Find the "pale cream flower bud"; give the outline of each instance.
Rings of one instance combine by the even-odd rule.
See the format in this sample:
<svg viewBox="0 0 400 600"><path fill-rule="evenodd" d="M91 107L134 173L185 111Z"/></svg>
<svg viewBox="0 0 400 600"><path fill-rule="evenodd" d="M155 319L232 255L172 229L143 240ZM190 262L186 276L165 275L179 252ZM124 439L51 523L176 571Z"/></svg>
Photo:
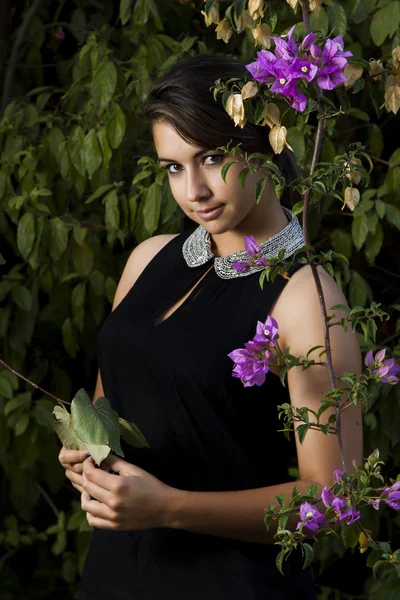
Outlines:
<svg viewBox="0 0 400 600"><path fill-rule="evenodd" d="M349 187L345 189L344 196L344 203L342 207L342 209L346 206L352 211L354 211L355 207L356 207L360 200L360 193L358 189L353 187Z"/></svg>
<svg viewBox="0 0 400 600"><path fill-rule="evenodd" d="M222 39L226 44L229 41L232 35L233 31L229 24L227 20L223 19L218 24L216 28L217 39Z"/></svg>
<svg viewBox="0 0 400 600"><path fill-rule="evenodd" d="M205 11L201 11L201 13L204 17L205 23L207 27L214 23L214 24L218 24L219 22L219 13L216 7L214 6L213 6L210 11L208 17Z"/></svg>
<svg viewBox="0 0 400 600"><path fill-rule="evenodd" d="M287 129L283 126L279 125L274 125L271 130L269 134L269 140L272 148L275 154L280 154L283 150L285 146L286 142Z"/></svg>
<svg viewBox="0 0 400 600"><path fill-rule="evenodd" d="M255 44L267 49L271 48L271 41L270 37L272 34L272 29L268 24L264 23L257 25L256 29L252 29L252 33L255 40Z"/></svg>
<svg viewBox="0 0 400 600"><path fill-rule="evenodd" d="M267 108L262 125L267 125L271 128L275 125L279 125L280 123L280 111L277 105L272 102L270 102L267 107Z"/></svg>
<svg viewBox="0 0 400 600"><path fill-rule="evenodd" d="M238 93L232 93L229 97L226 104L226 110L231 117L234 121L235 125L243 128L247 120L245 116L244 106L243 101L242 94Z"/></svg>
<svg viewBox="0 0 400 600"><path fill-rule="evenodd" d="M383 66L380 60L370 59L369 62L369 67L371 76L376 80L382 80L382 78L381 74L383 70Z"/></svg>
<svg viewBox="0 0 400 600"><path fill-rule="evenodd" d="M241 91L241 93L243 100L253 97L257 94L258 90L258 89L257 85L252 81L248 81L243 87Z"/></svg>
<svg viewBox="0 0 400 600"><path fill-rule="evenodd" d="M398 46L392 50L392 71L396 71L400 69L400 46Z"/></svg>
<svg viewBox="0 0 400 600"><path fill-rule="evenodd" d="M264 16L264 0L249 0L248 9L251 16L253 20L255 20Z"/></svg>
<svg viewBox="0 0 400 600"><path fill-rule="evenodd" d="M362 77L363 73L363 69L360 65L352 64L348 64L344 69L344 74L346 78L345 87L346 90L354 86L355 82Z"/></svg>

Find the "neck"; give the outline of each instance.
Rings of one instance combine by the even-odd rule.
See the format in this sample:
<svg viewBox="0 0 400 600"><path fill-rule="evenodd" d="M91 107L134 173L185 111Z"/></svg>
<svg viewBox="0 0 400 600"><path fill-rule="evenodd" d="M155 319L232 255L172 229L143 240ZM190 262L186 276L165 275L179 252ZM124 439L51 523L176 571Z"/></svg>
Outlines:
<svg viewBox="0 0 400 600"><path fill-rule="evenodd" d="M212 247L212 251L215 256L227 256L238 251L244 250L244 236L248 236L253 235L259 245L278 233L288 224L288 220L275 193L270 181L270 189L266 191L260 201L243 221L235 228L224 233L211 235Z"/></svg>

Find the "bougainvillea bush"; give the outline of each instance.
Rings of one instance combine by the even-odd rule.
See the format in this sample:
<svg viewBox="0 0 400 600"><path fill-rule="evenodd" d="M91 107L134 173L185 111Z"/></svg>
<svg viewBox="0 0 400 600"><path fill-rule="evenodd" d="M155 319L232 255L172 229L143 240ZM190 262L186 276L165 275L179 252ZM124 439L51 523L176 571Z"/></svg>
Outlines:
<svg viewBox="0 0 400 600"><path fill-rule="evenodd" d="M400 427L398 374L400 318L399 291L400 165L398 109L400 104L400 0L312 0L308 3L309 23L303 18L301 1L230 1L142 0L59 2L52 0L32 0L0 5L1 106L0 150L0 358L25 377L59 399L71 401L77 389L93 390L97 366L94 354L96 332L110 309L118 279L132 247L153 234L182 231L186 224L171 195L164 172L158 168L151 141L141 126L141 106L157 72L188 54L211 52L234 55L249 65L246 83L217 82L215 90L239 128L248 118L264 124L274 153L290 147L295 155L302 177L292 184L305 197L293 211L307 221L309 252L332 273L351 304L342 324L357 330L365 361L360 387L352 376L338 384L364 405L365 459L356 482L345 470L336 473L333 490L311 490L308 499L291 498L299 525L283 542L316 538L311 566L321 600L355 598L395 600L400 592L397 572L399 540L398 488ZM81 510L78 493L67 483L57 457L60 445L52 423L54 400L4 367L0 371L0 463L2 468L0 510L0 590L5 600L23 597L75 597L91 531ZM283 375L300 360L306 368L307 357L274 354L274 337L280 323L254 324L256 340L247 349L252 360L264 343L270 360L281 361ZM243 363L243 349L233 349L235 374L248 383L261 383L269 364L266 355L254 374ZM279 408L287 434L294 425L307 436L306 413L294 415L286 405ZM290 265L281 259L265 265L265 277L279 277ZM288 509L286 499L278 498L278 507L267 507L266 524ZM320 111L323 105L322 153L313 165ZM335 523L342 536L318 534ZM313 497L323 491L322 506L316 509ZM248 240L252 260L259 260L256 247ZM285 184L275 171L277 189ZM312 556L304 542L307 561Z"/></svg>

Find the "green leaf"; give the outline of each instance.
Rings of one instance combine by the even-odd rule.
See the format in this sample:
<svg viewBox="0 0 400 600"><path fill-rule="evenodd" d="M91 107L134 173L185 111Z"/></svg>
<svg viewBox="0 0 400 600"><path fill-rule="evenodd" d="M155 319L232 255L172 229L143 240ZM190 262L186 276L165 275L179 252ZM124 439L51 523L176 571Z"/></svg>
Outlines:
<svg viewBox="0 0 400 600"><path fill-rule="evenodd" d="M121 24L124 25L128 22L131 17L132 9L132 0L120 0L120 16Z"/></svg>
<svg viewBox="0 0 400 600"><path fill-rule="evenodd" d="M163 30L163 26L161 21L156 3L152 0L147 0L147 3L155 24L156 26L159 30Z"/></svg>
<svg viewBox="0 0 400 600"><path fill-rule="evenodd" d="M113 184L107 184L99 187L85 202L85 204L89 204L93 202L93 201L97 199L112 188L114 187Z"/></svg>
<svg viewBox="0 0 400 600"><path fill-rule="evenodd" d="M49 220L49 252L52 259L56 261L63 255L66 249L68 242L68 229L64 222L58 217Z"/></svg>
<svg viewBox="0 0 400 600"><path fill-rule="evenodd" d="M68 354L72 359L76 358L78 347L77 341L74 332L70 318L68 317L64 322L62 326L62 334L63 344L65 349Z"/></svg>
<svg viewBox="0 0 400 600"><path fill-rule="evenodd" d="M360 530L357 523L352 523L348 525L343 522L341 524L341 537L343 541L345 548L355 548L358 544L359 537L360 533Z"/></svg>
<svg viewBox="0 0 400 600"><path fill-rule="evenodd" d="M268 177L263 177L265 178L261 179L256 182L256 203L258 204L260 201L262 197L265 187Z"/></svg>
<svg viewBox="0 0 400 600"><path fill-rule="evenodd" d="M121 143L125 133L125 116L122 110L118 104L114 104L113 108L111 112L110 119L107 124L107 134L111 147L115 149L119 147Z"/></svg>
<svg viewBox="0 0 400 600"><path fill-rule="evenodd" d="M101 110L105 109L108 105L115 91L117 80L117 71L114 63L110 61L106 61L99 65L94 74L91 86L91 95L94 105Z"/></svg>
<svg viewBox="0 0 400 600"><path fill-rule="evenodd" d="M17 243L18 249L24 259L27 260L30 253L33 247L35 239L35 225L34 218L32 213L25 213L20 219L18 224L17 235Z"/></svg>
<svg viewBox="0 0 400 600"><path fill-rule="evenodd" d="M94 253L92 249L88 244L85 239L82 244L73 243L72 254L72 259L76 270L80 276L85 277L90 273L93 267L94 263Z"/></svg>
<svg viewBox="0 0 400 600"><path fill-rule="evenodd" d="M0 373L0 396L2 396L9 399L12 398L13 394L13 389L11 383L6 379L2 377L2 373Z"/></svg>
<svg viewBox="0 0 400 600"><path fill-rule="evenodd" d="M352 229L352 235L353 241L357 249L360 250L367 238L369 232L368 219L366 214L362 214L353 218Z"/></svg>
<svg viewBox="0 0 400 600"><path fill-rule="evenodd" d="M245 189L245 185L246 179L250 170L249 167L244 167L240 172L238 178L239 183L242 189Z"/></svg>
<svg viewBox="0 0 400 600"><path fill-rule="evenodd" d="M385 215L387 220L393 225L399 229L400 229L400 212L399 208L393 205L388 203L384 203L385 209Z"/></svg>
<svg viewBox="0 0 400 600"><path fill-rule="evenodd" d="M366 241L365 246L365 254L372 263L378 255L382 247L384 238L382 226L378 223L374 234L369 234Z"/></svg>
<svg viewBox="0 0 400 600"><path fill-rule="evenodd" d="M226 182L226 178L228 171L232 165L236 163L238 161L230 161L224 165L223 166L221 169L221 176L224 182L225 184Z"/></svg>
<svg viewBox="0 0 400 600"><path fill-rule="evenodd" d="M331 239L332 245L335 251L343 255L348 259L350 258L352 250L352 239L350 234L343 230L337 229L331 234Z"/></svg>
<svg viewBox="0 0 400 600"><path fill-rule="evenodd" d="M127 421L125 419L119 418L119 422L121 435L122 439L127 443L137 448L149 447L148 442L135 424Z"/></svg>
<svg viewBox="0 0 400 600"><path fill-rule="evenodd" d="M117 412L113 410L108 399L104 397L99 397L94 405L91 401L84 389L82 387L76 394L71 404L71 416L73 429L80 439L87 444L98 446L108 445L117 455L124 456L120 445L120 432Z"/></svg>
<svg viewBox="0 0 400 600"><path fill-rule="evenodd" d="M307 568L312 562L313 560L314 552L313 547L306 543L301 543L301 547L304 553L304 558L303 569Z"/></svg>
<svg viewBox="0 0 400 600"><path fill-rule="evenodd" d="M96 133L95 129L91 129L85 137L84 142L83 150L85 163L88 174L89 179L91 179L96 170L101 166L102 160L102 154Z"/></svg>
<svg viewBox="0 0 400 600"><path fill-rule="evenodd" d="M19 308L24 311L30 311L32 304L32 295L30 290L24 286L18 286L12 290L12 296L14 301Z"/></svg>
<svg viewBox="0 0 400 600"><path fill-rule="evenodd" d="M370 295L370 290L368 285L364 278L356 271L352 271L352 277L350 282L349 291L349 299L351 307L360 306L365 306Z"/></svg>
<svg viewBox="0 0 400 600"><path fill-rule="evenodd" d="M276 559L276 566L279 572L283 575L284 575L283 570L283 561L285 557L286 553L286 551L285 550L281 550L277 556Z"/></svg>
<svg viewBox="0 0 400 600"><path fill-rule="evenodd" d="M302 445L304 441L306 434L309 429L309 425L305 424L301 424L303 425L299 425L296 430L298 436L299 442Z"/></svg>
<svg viewBox="0 0 400 600"><path fill-rule="evenodd" d="M14 427L15 435L18 436L22 435L26 430L29 424L30 419L30 415L27 413L22 413L18 418Z"/></svg>
<svg viewBox="0 0 400 600"><path fill-rule="evenodd" d="M119 230L120 220L120 213L118 205L118 197L117 190L113 188L105 197L103 201L105 205L105 224L108 229L115 230Z"/></svg>
<svg viewBox="0 0 400 600"><path fill-rule="evenodd" d="M326 37L328 33L329 26L329 22L328 17L324 9L320 4L319 8L311 13L310 18L311 29L321 31L322 37Z"/></svg>
<svg viewBox="0 0 400 600"><path fill-rule="evenodd" d="M302 200L298 202L291 208L293 217L303 212L304 208L304 201Z"/></svg>
<svg viewBox="0 0 400 600"><path fill-rule="evenodd" d="M101 150L103 158L103 170L107 170L109 168L109 164L112 156L112 151L110 147L107 135L107 131L104 126L97 131L97 135Z"/></svg>
<svg viewBox="0 0 400 600"><path fill-rule="evenodd" d="M6 403L4 410L4 417L8 416L13 412L18 409L22 409L26 408L31 405L32 394L29 392L24 392L26 393L19 394Z"/></svg>
<svg viewBox="0 0 400 600"><path fill-rule="evenodd" d="M347 16L346 12L344 8L340 3L335 2L330 6L328 8L328 14L330 27L332 28L332 37L339 36L345 36L347 29Z"/></svg>
<svg viewBox="0 0 400 600"><path fill-rule="evenodd" d="M399 25L400 21L400 4L399 0L395 0L387 6L382 8L376 12L371 22L370 31L373 42L377 47L381 46L387 37L392 37Z"/></svg>
<svg viewBox="0 0 400 600"><path fill-rule="evenodd" d="M138 25L145 25L149 18L150 12L150 8L149 4L147 0L137 0L133 12L133 22Z"/></svg>
<svg viewBox="0 0 400 600"><path fill-rule="evenodd" d="M56 405L53 410L53 426L60 440L65 448L76 450L86 450L87 448L86 444L77 436L72 427L71 415L70 414L63 405Z"/></svg>
<svg viewBox="0 0 400 600"><path fill-rule="evenodd" d="M161 204L162 190L161 186L154 182L155 183L151 184L147 192L143 205L143 216L144 224L149 234L152 235L157 228L160 216Z"/></svg>
<svg viewBox="0 0 400 600"><path fill-rule="evenodd" d="M84 162L83 146L85 137L82 128L78 125L74 130L72 135L68 139L67 145L68 147L68 151L72 165L73 165L80 175L84 176L86 171L85 160Z"/></svg>

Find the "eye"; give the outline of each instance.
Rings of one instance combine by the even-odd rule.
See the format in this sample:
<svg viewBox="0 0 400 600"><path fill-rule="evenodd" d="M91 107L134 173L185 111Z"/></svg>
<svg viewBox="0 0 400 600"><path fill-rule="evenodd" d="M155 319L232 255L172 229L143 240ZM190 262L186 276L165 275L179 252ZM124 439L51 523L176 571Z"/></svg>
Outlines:
<svg viewBox="0 0 400 600"><path fill-rule="evenodd" d="M210 166L218 164L222 161L225 155L216 154L214 155L209 155L205 157L204 158L204 164L206 165L210 165Z"/></svg>
<svg viewBox="0 0 400 600"><path fill-rule="evenodd" d="M170 164L165 167L169 174L176 174L180 172L182 168L178 163L174 163Z"/></svg>

